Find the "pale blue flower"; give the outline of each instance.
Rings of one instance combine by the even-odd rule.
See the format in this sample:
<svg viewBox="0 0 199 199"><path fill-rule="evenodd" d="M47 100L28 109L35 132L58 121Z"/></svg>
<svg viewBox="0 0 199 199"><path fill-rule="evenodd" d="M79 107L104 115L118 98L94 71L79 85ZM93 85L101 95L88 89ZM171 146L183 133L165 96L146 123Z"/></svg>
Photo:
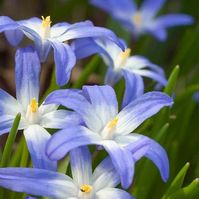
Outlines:
<svg viewBox="0 0 199 199"><path fill-rule="evenodd" d="M16 85L16 99L6 92L0 88L0 135L9 132L13 124L14 119L17 113L21 113L21 120L19 125L19 129L25 129L23 131L32 160L34 167L55 170L56 168L56 161L50 161L45 154L45 147L46 143L51 136L45 128L61 129L66 127L68 122L79 123L79 118L76 113L70 111L62 110L57 110L58 106L54 104L49 105L45 105L41 104L39 107L39 88L40 68L40 64L38 56L31 46L23 49L19 49L16 54L16 59L15 57L16 65L15 77Z"/></svg>
<svg viewBox="0 0 199 199"><path fill-rule="evenodd" d="M45 104L55 103L60 104L74 110L81 115L85 125L70 125L66 128L53 135L47 145L47 154L51 160L57 160L62 158L71 150L79 146L94 144L101 146L107 151L113 163L115 168L120 175L121 183L124 188L128 188L132 182L134 173L134 163L144 155L153 161L159 169L162 177L165 182L168 178L169 172L169 165L167 155L164 149L157 143L148 137L135 133L130 134L143 122L148 118L155 114L162 108L166 106L171 106L173 102L171 98L165 94L160 92L149 92L135 99L119 112L118 109L118 103L113 88L109 86L84 86L82 90L60 90L52 92L46 99Z"/></svg>
<svg viewBox="0 0 199 199"><path fill-rule="evenodd" d="M80 59L86 57L95 53L99 53L103 59L108 68L105 78L104 83L113 86L124 76L126 86L123 106L127 105L131 101L142 94L143 94L144 90L144 83L142 77L147 77L159 82L157 83L165 87L167 83L163 69L157 65L151 62L146 58L142 56L138 55L131 55L131 49L127 48L123 51L116 45L114 43L107 40L93 39L81 39L72 43L72 47L76 55L76 57ZM124 44L125 45L124 41L121 40Z"/></svg>
<svg viewBox="0 0 199 199"><path fill-rule="evenodd" d="M111 164L110 159L106 159L99 164L92 174L92 161L91 156L87 148L86 147L82 148L78 148L70 152L70 157L72 174L72 178L66 175L59 173L40 169L18 168L0 168L0 186L19 192L23 192L34 195L39 196L45 196L50 197L56 199L108 199L133 199L133 197L128 193L118 188L114 188L119 184L119 177L117 173Z"/></svg>
<svg viewBox="0 0 199 199"><path fill-rule="evenodd" d="M166 0L143 0L143 1L140 7L137 6L135 0L120 0L122 1L116 0L91 0L91 3L96 6L111 14L113 18L119 21L122 26L130 32L132 32L135 37L137 37L144 33L146 34L150 34L160 41L166 40L167 34L167 28L173 27L181 25L187 25L192 24L194 20L191 16L184 14L169 14L158 16L156 16L159 11L162 7L165 1Z"/></svg>
<svg viewBox="0 0 199 199"><path fill-rule="evenodd" d="M11 44L16 45L22 40L24 34L29 38L34 41L35 47L39 55L41 63L45 61L49 53L52 48L54 49L54 57L56 68L56 76L57 84L61 86L67 83L70 77L71 71L74 66L76 62L76 58L73 51L68 43L68 41L81 38L102 38L107 39L115 43L124 49L123 45L121 44L119 40L113 32L105 28L99 27L94 26L91 21L86 21L73 24L65 23L58 23L52 26L50 16L40 19L35 17L25 20L15 21L8 17L2 16L0 19L0 32L4 32L8 40Z"/></svg>

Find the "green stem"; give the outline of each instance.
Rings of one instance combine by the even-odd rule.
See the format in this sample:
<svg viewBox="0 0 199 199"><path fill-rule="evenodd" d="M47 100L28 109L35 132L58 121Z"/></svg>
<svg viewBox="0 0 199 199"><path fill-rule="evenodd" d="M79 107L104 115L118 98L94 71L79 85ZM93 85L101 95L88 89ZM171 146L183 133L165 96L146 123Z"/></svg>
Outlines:
<svg viewBox="0 0 199 199"><path fill-rule="evenodd" d="M76 83L73 83L75 84L71 87L74 88L81 88L86 82L90 74L95 70L98 65L99 58L100 57L96 56L91 59L93 60L91 60L83 71Z"/></svg>
<svg viewBox="0 0 199 199"><path fill-rule="evenodd" d="M12 147L14 143L16 136L19 124L21 118L21 114L17 114L17 116L15 118L13 125L9 134L8 137L4 150L2 156L1 165L0 163L1 167L5 167L7 164L10 158L11 153L12 149Z"/></svg>

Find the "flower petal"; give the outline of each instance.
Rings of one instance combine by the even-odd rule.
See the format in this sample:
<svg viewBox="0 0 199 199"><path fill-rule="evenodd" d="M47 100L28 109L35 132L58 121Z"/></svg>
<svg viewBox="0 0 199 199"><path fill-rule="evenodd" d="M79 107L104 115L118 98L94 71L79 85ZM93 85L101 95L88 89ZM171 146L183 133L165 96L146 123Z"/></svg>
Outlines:
<svg viewBox="0 0 199 199"><path fill-rule="evenodd" d="M52 47L54 48L54 58L56 66L56 76L57 84L61 86L65 85L69 80L71 73L72 69L74 66L76 62L76 58L73 51L70 46L64 43L61 43L53 40L53 41L51 40Z"/></svg>
<svg viewBox="0 0 199 199"><path fill-rule="evenodd" d="M102 48L97 45L92 38L81 38L83 39L79 39L72 42L71 46L74 51L75 55L76 55L77 59L81 59L92 55L97 53L101 53L103 51Z"/></svg>
<svg viewBox="0 0 199 199"><path fill-rule="evenodd" d="M128 70L123 70L123 74L125 79L125 90L122 105L122 107L124 107L130 103L130 102L134 100L140 96L144 93L144 83L141 77L140 76L127 71Z"/></svg>
<svg viewBox="0 0 199 199"><path fill-rule="evenodd" d="M57 168L57 163L58 162L49 160L45 153L45 151L46 145L51 136L50 135L45 129L38 125L31 125L26 129L24 130L24 134L31 157L33 164L34 167L37 168L51 170L56 170Z"/></svg>
<svg viewBox="0 0 199 199"><path fill-rule="evenodd" d="M165 2L165 0L144 0L141 6L141 11L144 13L145 12L149 13L151 17L157 14L157 13L161 8Z"/></svg>
<svg viewBox="0 0 199 199"><path fill-rule="evenodd" d="M160 145L155 141L145 136L139 134L133 133L133 134L126 136L119 136L116 141L123 145L125 145L127 149L131 151L133 153L133 157L136 161L140 159L140 158L144 156L150 159L157 167L158 168L162 178L166 182L169 176L169 162L167 154L163 147Z"/></svg>
<svg viewBox="0 0 199 199"><path fill-rule="evenodd" d="M134 199L134 197L132 196L127 192L123 190L116 188L107 188L103 189L97 192L96 195L96 199L105 199L109 198L122 199Z"/></svg>
<svg viewBox="0 0 199 199"><path fill-rule="evenodd" d="M49 112L42 116L40 123L41 126L45 128L60 129L66 128L69 124L73 124L73 125L82 123L82 121L80 117L77 113L71 111L63 110L57 110Z"/></svg>
<svg viewBox="0 0 199 199"><path fill-rule="evenodd" d="M120 178L113 165L110 158L109 157L105 159L95 168L93 175L93 185L95 190L98 191L104 188L111 187L116 187L120 182Z"/></svg>
<svg viewBox="0 0 199 199"><path fill-rule="evenodd" d="M48 157L52 160L58 160L62 158L71 150L75 148L80 146L84 146L90 144L99 144L101 139L97 134L91 131L85 127L81 126L70 126L66 129L64 129L59 131L52 136L47 145L47 153Z"/></svg>
<svg viewBox="0 0 199 199"><path fill-rule="evenodd" d="M108 67L105 78L104 83L110 85L110 86L114 86L122 77L122 72L120 71L115 71L112 67Z"/></svg>
<svg viewBox="0 0 199 199"><path fill-rule="evenodd" d="M15 76L16 82L16 91L17 99L22 105L25 110L26 110L28 105L33 98L35 98L37 102L38 101L39 89L39 82L40 68L40 64L39 59L36 52L33 48L29 47L21 49L19 49L16 54L15 60L16 64L16 74L15 72L16 78Z"/></svg>
<svg viewBox="0 0 199 199"><path fill-rule="evenodd" d="M90 100L91 106L91 113L94 113L90 116L91 118L93 114L97 115L97 120L94 122L93 120L92 123L87 124L90 129L98 131L102 129L109 121L115 117L118 112L118 105L116 96L114 91L112 87L105 85L107 86L83 86L83 93L87 98L89 102ZM98 129L94 128L94 125L99 124L101 123L100 128L101 129Z"/></svg>
<svg viewBox="0 0 199 199"><path fill-rule="evenodd" d="M194 21L193 17L189 15L183 14L166 14L168 15L164 15L157 18L157 26L159 26L163 28L165 28L181 25L188 25L193 23Z"/></svg>
<svg viewBox="0 0 199 199"><path fill-rule="evenodd" d="M111 30L101 27L99 27L93 26L91 22L85 21L87 22L80 22L84 25L80 25L80 23L73 24L69 27L65 34L58 38L59 41L67 41L72 39L89 38L100 38L107 39L117 44L120 48L124 50L124 48L125 48L123 44Z"/></svg>
<svg viewBox="0 0 199 199"><path fill-rule="evenodd" d="M103 145L106 151L108 152L114 166L120 177L122 187L126 189L130 186L133 180L134 172L134 160L132 157L132 156L131 152L124 148L119 146L116 142L111 140L106 140L108 141L103 141L102 145Z"/></svg>
<svg viewBox="0 0 199 199"><path fill-rule="evenodd" d="M21 112L21 107L17 100L5 91L4 90L0 88L0 115L4 115L2 114L8 115L12 115L14 117L19 113Z"/></svg>
<svg viewBox="0 0 199 199"><path fill-rule="evenodd" d="M26 192L24 193L40 196L44 196L51 197L57 199L63 199L74 196L77 192L77 190L71 179L67 176L63 174L46 170L42 169L22 168L0 168L0 186L18 192Z"/></svg>
<svg viewBox="0 0 199 199"><path fill-rule="evenodd" d="M137 8L136 3L135 5L134 1L130 0L114 1L116 0L91 0L91 3L96 6L113 15L114 17L119 18L127 18L127 16L132 15L135 11Z"/></svg>
<svg viewBox="0 0 199 199"><path fill-rule="evenodd" d="M126 135L133 131L134 130L144 121L155 114L162 108L166 106L170 106L173 104L173 100L167 95L161 92L149 92L139 97L126 106L118 115L118 120L117 131L118 135L120 134Z"/></svg>
<svg viewBox="0 0 199 199"><path fill-rule="evenodd" d="M72 173L73 179L77 185L78 186L85 185L83 184L88 184L88 185L92 183L91 179L92 175L92 164L91 155L87 147L80 147L70 151L70 162Z"/></svg>
<svg viewBox="0 0 199 199"><path fill-rule="evenodd" d="M6 38L11 45L15 46L19 45L19 44L22 40L24 36L23 32L21 30L17 30L18 29L14 30L9 30L5 31L5 34Z"/></svg>

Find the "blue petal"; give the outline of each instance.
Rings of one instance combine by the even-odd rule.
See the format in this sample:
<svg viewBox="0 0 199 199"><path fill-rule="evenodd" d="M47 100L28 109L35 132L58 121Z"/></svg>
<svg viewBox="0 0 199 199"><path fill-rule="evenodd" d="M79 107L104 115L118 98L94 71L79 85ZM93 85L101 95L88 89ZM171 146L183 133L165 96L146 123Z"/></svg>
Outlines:
<svg viewBox="0 0 199 199"><path fill-rule="evenodd" d="M88 24L84 25L79 25L79 23L71 25L69 29L66 32L66 33L62 35L59 39L59 41L65 41L73 39L87 38L89 37L94 38L98 38L107 39L115 43L123 50L125 49L125 47L121 41L119 39L111 30L101 27L97 27L88 22L85 22ZM83 24L84 24L84 22L80 22Z"/></svg>
<svg viewBox="0 0 199 199"><path fill-rule="evenodd" d="M144 156L150 159L157 167L158 168L162 178L165 181L167 181L169 174L169 162L166 151L165 151L163 147L153 140L145 136L138 134L134 133L128 136L121 136L117 138L117 141L121 144L126 145L125 149L126 148L132 152L133 156L133 158L137 161Z"/></svg>
<svg viewBox="0 0 199 199"><path fill-rule="evenodd" d="M100 53L102 50L94 41L92 38L82 38L84 39L79 39L74 41L71 45L72 49L73 49L75 54L78 59L80 59L93 55L93 54Z"/></svg>
<svg viewBox="0 0 199 199"><path fill-rule="evenodd" d="M122 77L122 72L120 71L115 71L112 67L108 67L105 78L104 83L110 85L110 86L114 86Z"/></svg>
<svg viewBox="0 0 199 199"><path fill-rule="evenodd" d="M16 64L15 74L16 88L16 93L17 99L23 106L25 110L32 99L35 98L38 102L39 92L39 88L40 68L40 64L38 56L36 52L33 48L29 47L21 49L19 49L16 54L15 60Z"/></svg>
<svg viewBox="0 0 199 199"><path fill-rule="evenodd" d="M51 41L51 43L54 49L54 58L56 66L56 76L57 84L60 86L62 86L66 84L69 80L71 73L72 69L74 66L76 62L76 58L74 53L70 46L66 44L59 42L55 41Z"/></svg>
<svg viewBox="0 0 199 199"><path fill-rule="evenodd" d="M149 149L146 154L145 156L151 160L158 168L160 172L162 179L166 182L168 180L169 174L169 162L167 154L165 150L156 142L150 139L150 145Z"/></svg>
<svg viewBox="0 0 199 199"><path fill-rule="evenodd" d="M114 17L119 18L127 18L127 16L129 16L133 14L137 8L136 3L135 5L134 1L130 0L114 1L116 0L91 0L91 3L96 6L113 15Z"/></svg>
<svg viewBox="0 0 199 199"><path fill-rule="evenodd" d="M45 153L45 151L46 145L51 136L50 135L44 128L38 125L31 125L26 129L24 130L24 134L31 157L33 163L33 167L42 169L53 170L55 171L57 168L57 163L58 162L49 160Z"/></svg>
<svg viewBox="0 0 199 199"><path fill-rule="evenodd" d="M6 16L0 16L0 32L3 32L9 30L13 30L13 31L20 27L20 25L16 22L10 18Z"/></svg>
<svg viewBox="0 0 199 199"><path fill-rule="evenodd" d="M168 15L164 15L157 18L157 26L164 28L165 28L181 25L188 25L193 23L194 21L193 17L189 15L183 14L166 14Z"/></svg>
<svg viewBox="0 0 199 199"><path fill-rule="evenodd" d="M116 188L106 188L104 189L103 189L97 192L96 195L98 199L105 199L109 198L122 199L135 199L134 197L127 192L123 190Z"/></svg>
<svg viewBox="0 0 199 199"><path fill-rule="evenodd" d="M20 105L15 98L10 95L6 92L4 90L0 89L0 135L4 133L10 132L9 131L13 124L14 119L17 114L22 112L21 106Z"/></svg>
<svg viewBox="0 0 199 199"><path fill-rule="evenodd" d="M48 157L52 160L58 160L62 158L71 150L75 148L80 146L84 146L90 144L99 144L101 139L97 134L82 126L69 126L68 128L63 130L59 131L52 136L47 145L47 153Z"/></svg>
<svg viewBox="0 0 199 199"><path fill-rule="evenodd" d="M61 90L53 91L53 92L49 94L45 100L44 104L53 104L62 105L70 109L72 109L78 113L82 116L86 114L87 114L86 111L90 105L86 98L82 95L82 91L81 90L71 89L63 89Z"/></svg>
<svg viewBox="0 0 199 199"><path fill-rule="evenodd" d="M160 41L165 41L167 37L167 34L166 29L158 26L152 29L147 30L148 34L149 33L155 38Z"/></svg>
<svg viewBox="0 0 199 199"><path fill-rule="evenodd" d="M72 173L73 179L76 183L78 185L88 184L92 184L92 164L91 155L87 147L81 147L71 150L70 155L70 162Z"/></svg>
<svg viewBox="0 0 199 199"><path fill-rule="evenodd" d="M123 74L125 79L125 91L122 104L122 107L124 107L130 103L130 102L134 100L138 97L142 95L144 92L144 83L142 79L139 75L134 74L125 70L123 70Z"/></svg>
<svg viewBox="0 0 199 199"><path fill-rule="evenodd" d="M11 45L15 46L19 45L19 44L22 40L24 36L23 32L20 30L7 30L6 32L5 30L5 35L8 41Z"/></svg>
<svg viewBox="0 0 199 199"><path fill-rule="evenodd" d="M55 110L47 113L43 115L40 121L40 125L45 128L60 129L66 128L69 124L82 124L83 121L82 120L79 115L79 114L76 113L71 111L64 110L60 109L62 110Z"/></svg>
<svg viewBox="0 0 199 199"><path fill-rule="evenodd" d="M120 182L120 178L112 163L110 158L108 157L102 161L95 169L93 175L93 186L94 186L96 191L98 191L105 188L110 187L116 187Z"/></svg>
<svg viewBox="0 0 199 199"><path fill-rule="evenodd" d="M166 106L170 106L173 104L173 100L167 95L161 92L149 92L139 97L126 106L118 115L118 123L117 127L118 135L121 134L126 135L133 131L134 130L143 122L147 119L155 114L162 108Z"/></svg>
<svg viewBox="0 0 199 199"><path fill-rule="evenodd" d="M66 198L73 196L77 193L77 190L71 179L67 176L66 175L55 172L45 170L41 169L23 168L0 168L0 186L17 192L22 192L33 195L40 196L45 196L57 199Z"/></svg>
<svg viewBox="0 0 199 199"><path fill-rule="evenodd" d="M127 189L131 184L133 180L134 172L134 160L132 157L132 156L131 152L124 148L119 146L115 141L107 140L108 141L103 141L103 145L106 151L108 152L114 166L116 170L120 176L121 184L123 188Z"/></svg>
<svg viewBox="0 0 199 199"><path fill-rule="evenodd" d="M157 14L157 13L161 8L165 2L165 0L144 0L141 6L141 8L142 12L146 12L152 15L153 16Z"/></svg>

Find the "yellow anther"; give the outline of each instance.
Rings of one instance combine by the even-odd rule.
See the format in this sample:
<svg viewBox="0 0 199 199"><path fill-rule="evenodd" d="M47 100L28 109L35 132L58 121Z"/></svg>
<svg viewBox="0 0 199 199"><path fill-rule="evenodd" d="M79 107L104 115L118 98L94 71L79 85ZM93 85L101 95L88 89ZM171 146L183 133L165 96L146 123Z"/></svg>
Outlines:
<svg viewBox="0 0 199 199"><path fill-rule="evenodd" d="M120 66L124 65L126 61L129 57L131 53L131 49L129 48L128 47L125 51L120 53L119 58L119 64Z"/></svg>
<svg viewBox="0 0 199 199"><path fill-rule="evenodd" d="M38 108L38 104L35 98L33 98L30 103L30 107L32 112L35 112L33 113L37 112Z"/></svg>
<svg viewBox="0 0 199 199"><path fill-rule="evenodd" d="M140 12L136 12L138 13L134 14L132 19L134 24L137 26L139 26L142 22L142 16Z"/></svg>
<svg viewBox="0 0 199 199"><path fill-rule="evenodd" d="M113 129L117 124L119 119L117 118L115 118L109 122L107 127L110 129Z"/></svg>
<svg viewBox="0 0 199 199"><path fill-rule="evenodd" d="M81 192L88 193L90 193L92 190L92 186L85 184L86 185L82 185L80 188Z"/></svg>
<svg viewBox="0 0 199 199"><path fill-rule="evenodd" d="M52 22L49 15L48 17L47 15L46 19L43 15L41 18L42 18L42 26L43 28L47 28L50 27L50 26Z"/></svg>

